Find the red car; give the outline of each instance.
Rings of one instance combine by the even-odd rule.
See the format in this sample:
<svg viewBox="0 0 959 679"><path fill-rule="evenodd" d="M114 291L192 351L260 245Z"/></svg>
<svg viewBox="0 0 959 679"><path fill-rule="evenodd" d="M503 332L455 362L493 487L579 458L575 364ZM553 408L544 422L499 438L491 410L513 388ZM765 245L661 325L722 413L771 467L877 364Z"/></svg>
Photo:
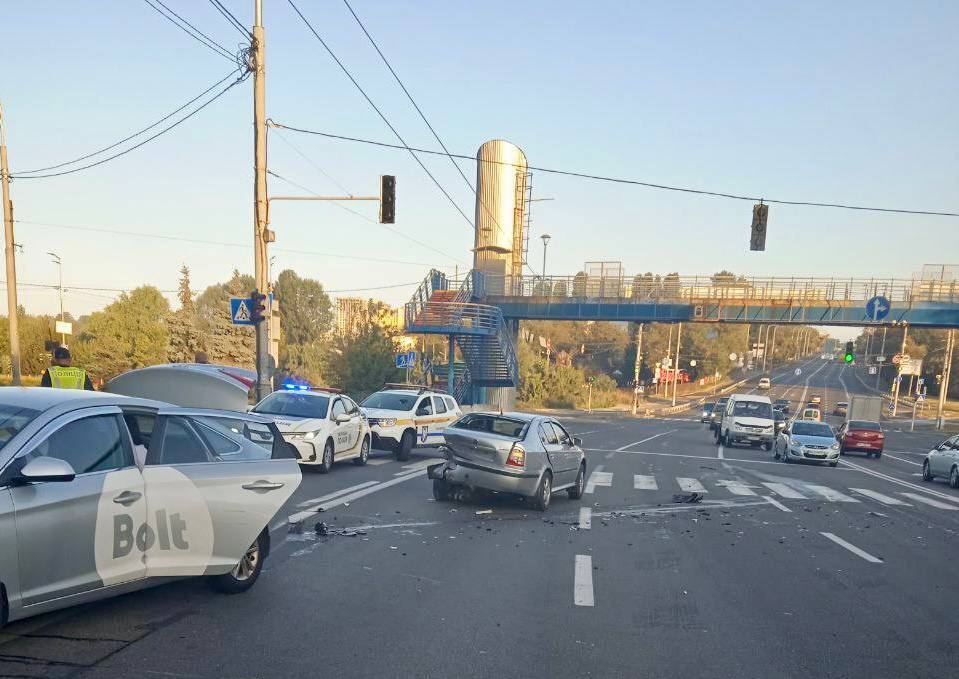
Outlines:
<svg viewBox="0 0 959 679"><path fill-rule="evenodd" d="M877 458L881 457L884 444L884 435L878 422L872 421L852 420L841 425L837 434L840 445L840 452L844 453L855 450L865 452L867 457L871 455Z"/></svg>

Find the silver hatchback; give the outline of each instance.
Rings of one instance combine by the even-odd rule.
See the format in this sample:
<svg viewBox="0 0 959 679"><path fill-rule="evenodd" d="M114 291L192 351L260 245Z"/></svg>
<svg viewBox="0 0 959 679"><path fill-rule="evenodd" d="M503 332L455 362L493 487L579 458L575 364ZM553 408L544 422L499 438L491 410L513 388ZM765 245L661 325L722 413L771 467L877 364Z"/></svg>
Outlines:
<svg viewBox="0 0 959 679"><path fill-rule="evenodd" d="M585 456L580 447L581 441L573 437L554 419L543 416L519 413L469 413L444 430L445 444L442 449L447 461L428 468L428 475L433 481L434 496L439 501L448 500L459 486L519 495L532 499L534 508L545 512L554 493L565 489L571 499L579 499L584 491L586 468Z"/></svg>

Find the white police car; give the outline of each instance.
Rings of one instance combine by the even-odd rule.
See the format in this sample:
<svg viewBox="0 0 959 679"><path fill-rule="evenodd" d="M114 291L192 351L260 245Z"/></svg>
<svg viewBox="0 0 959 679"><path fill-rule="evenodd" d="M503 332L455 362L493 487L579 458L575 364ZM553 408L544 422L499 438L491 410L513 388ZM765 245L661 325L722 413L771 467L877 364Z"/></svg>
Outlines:
<svg viewBox="0 0 959 679"><path fill-rule="evenodd" d="M352 459L355 465L365 465L368 459L372 440L369 423L357 404L351 399L337 390L328 388L314 388L299 384L287 384L284 389L270 394L252 408L251 412L272 418L285 440L297 449L300 464L314 466L322 473L330 472L334 461Z"/></svg>
<svg viewBox="0 0 959 679"><path fill-rule="evenodd" d="M371 395L361 403L362 409L369 421L374 446L393 450L396 460L407 461L414 446L438 445L444 442L443 430L463 415L459 406L452 396L425 386L400 384L387 384L383 389Z"/></svg>

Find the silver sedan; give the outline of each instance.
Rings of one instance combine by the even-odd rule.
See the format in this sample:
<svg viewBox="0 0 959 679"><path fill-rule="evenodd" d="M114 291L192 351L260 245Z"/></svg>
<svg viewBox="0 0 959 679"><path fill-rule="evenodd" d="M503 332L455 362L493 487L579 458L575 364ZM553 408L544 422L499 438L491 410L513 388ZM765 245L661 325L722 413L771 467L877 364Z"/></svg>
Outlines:
<svg viewBox="0 0 959 679"><path fill-rule="evenodd" d="M554 493L565 489L571 499L579 499L584 491L586 468L585 456L580 447L581 441L569 435L557 421L548 417L519 413L470 413L444 430L445 444L442 449L447 462L431 466L427 473L434 483L434 497L440 501L449 499L458 486L520 495L532 499L534 508L545 512Z"/></svg>
<svg viewBox="0 0 959 679"><path fill-rule="evenodd" d="M180 408L156 401L75 390L7 387L0 392L0 623L150 586L162 579L206 575L214 586L229 593L245 591L256 582L270 547L268 524L300 483L301 474L289 446L269 419L244 413Z"/></svg>
<svg viewBox="0 0 959 679"><path fill-rule="evenodd" d="M785 462L814 461L827 463L833 467L837 467L840 451L840 446L831 427L827 424L811 421L794 420L786 426L778 436L773 447L775 459L781 459Z"/></svg>

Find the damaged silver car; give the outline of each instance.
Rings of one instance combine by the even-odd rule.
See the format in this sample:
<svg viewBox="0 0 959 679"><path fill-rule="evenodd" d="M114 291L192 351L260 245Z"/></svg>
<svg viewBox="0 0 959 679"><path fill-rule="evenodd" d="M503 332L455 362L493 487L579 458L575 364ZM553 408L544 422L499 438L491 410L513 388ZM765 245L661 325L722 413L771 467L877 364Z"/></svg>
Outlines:
<svg viewBox="0 0 959 679"><path fill-rule="evenodd" d="M586 463L580 440L571 436L557 421L549 417L519 413L471 413L459 419L444 431L445 444L441 449L447 461L428 467L428 475L433 481L434 498L438 501L447 501L463 487L518 495L531 499L533 506L542 512L548 509L552 493L566 490L571 499L578 499L583 495L586 472Z"/></svg>

